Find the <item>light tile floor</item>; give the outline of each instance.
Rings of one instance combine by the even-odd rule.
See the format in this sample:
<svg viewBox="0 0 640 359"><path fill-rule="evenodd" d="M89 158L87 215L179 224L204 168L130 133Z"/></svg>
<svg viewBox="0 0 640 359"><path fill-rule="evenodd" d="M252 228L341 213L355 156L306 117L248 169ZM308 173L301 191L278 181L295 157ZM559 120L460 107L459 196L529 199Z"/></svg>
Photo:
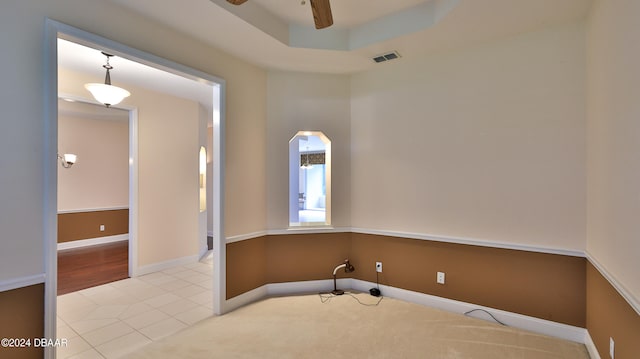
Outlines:
<svg viewBox="0 0 640 359"><path fill-rule="evenodd" d="M212 302L212 260L210 254L204 261L176 267L142 276L119 281L59 296L58 301L57 336L68 340L68 346L58 348L57 357L61 359L105 359L118 358L147 344L165 337L213 315Z"/></svg>

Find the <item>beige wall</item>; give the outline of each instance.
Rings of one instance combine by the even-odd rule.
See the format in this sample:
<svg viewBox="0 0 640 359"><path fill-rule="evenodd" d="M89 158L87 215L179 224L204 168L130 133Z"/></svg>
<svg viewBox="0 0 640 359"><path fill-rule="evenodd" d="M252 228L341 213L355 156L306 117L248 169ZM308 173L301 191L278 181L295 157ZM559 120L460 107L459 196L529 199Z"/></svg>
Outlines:
<svg viewBox="0 0 640 359"><path fill-rule="evenodd" d="M288 157L289 140L300 130L321 131L331 140L332 162L331 196L332 226L337 227L350 226L351 157L350 136L350 107L349 76L310 74L270 71L268 75L268 100L267 155L268 163L267 172L268 176L267 183L268 209L267 213L268 229L288 229L289 219L289 200L288 184L289 180Z"/></svg>
<svg viewBox="0 0 640 359"><path fill-rule="evenodd" d="M640 302L640 242L638 238L640 227L638 216L640 212L640 198L637 190L640 179L640 163L637 158L640 148L640 49L636 36L640 31L640 1L596 1L593 6L588 27L588 156L588 217L587 250L634 298L637 306Z"/></svg>
<svg viewBox="0 0 640 359"><path fill-rule="evenodd" d="M0 281L44 273L43 228L44 188L43 121L45 52L44 35L45 18L48 17L225 79L228 83L225 107L227 116L226 157L228 166L226 180L226 233L246 233L263 229L265 225L265 172L257 167L248 168L244 164L255 159L255 153L264 153L266 112L266 75L265 71L175 31L167 26L146 19L107 0L10 0L2 3L0 14L0 33L13 35L0 37L0 46L12 50L0 57L0 66L8 70L0 88L0 106L3 112L0 124L0 153L12 155L0 157L0 247Z"/></svg>
<svg viewBox="0 0 640 359"><path fill-rule="evenodd" d="M68 169L58 168L58 211L66 211L86 209L102 209L122 207L129 207L129 132L128 113L123 111L124 120L104 120L63 116L58 117L58 146L60 153L72 153L78 155L78 162Z"/></svg>
<svg viewBox="0 0 640 359"><path fill-rule="evenodd" d="M584 246L585 224L585 159L584 30L582 24L571 24L524 34L497 42L422 59L403 59L382 65L374 71L353 75L351 84L352 182L352 223L353 227L471 238L541 247L582 250Z"/></svg>
<svg viewBox="0 0 640 359"><path fill-rule="evenodd" d="M199 191L198 182L199 134L199 105L193 101L175 98L157 93L140 91L132 88L130 92L138 91L130 101L139 106L139 141L138 194L139 198L138 215L138 265L142 266L178 258L192 256L198 254L199 220Z"/></svg>

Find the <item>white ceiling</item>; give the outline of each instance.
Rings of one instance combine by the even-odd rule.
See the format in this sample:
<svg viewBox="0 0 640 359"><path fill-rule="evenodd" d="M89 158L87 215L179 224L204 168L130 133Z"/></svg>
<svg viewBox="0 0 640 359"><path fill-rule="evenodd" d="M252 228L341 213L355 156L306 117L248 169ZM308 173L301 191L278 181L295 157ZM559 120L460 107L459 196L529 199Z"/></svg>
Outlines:
<svg viewBox="0 0 640 359"><path fill-rule="evenodd" d="M589 11L592 0L332 0L331 4L335 25L323 30L314 29L309 0L302 6L300 0L249 0L241 6L230 5L224 0L110 0L115 5L139 13L257 65L269 69L344 74L379 68L387 63L376 64L370 59L374 56L396 50L403 56L399 61L409 60L439 52L491 41L547 26L583 19ZM113 66L112 81L114 85L124 87L128 84L147 88L184 98L195 99L211 110L211 87L170 73L114 56L110 61ZM96 77L96 83L104 80L104 57L100 51L59 39L59 66L87 73ZM373 43L352 44L356 37Z"/></svg>
<svg viewBox="0 0 640 359"><path fill-rule="evenodd" d="M270 69L330 73L352 73L386 65L376 64L371 60L373 56L395 50L405 59L409 59L503 38L549 25L569 22L584 18L590 7L592 0L331 0L334 25L327 29L319 30L311 29L312 17L308 0L301 6L301 0L249 0L241 6L230 5L224 0L111 0L112 2L156 20L252 63ZM336 50L336 42L342 41L341 50ZM353 43L354 38L363 38L361 42Z"/></svg>
<svg viewBox="0 0 640 359"><path fill-rule="evenodd" d="M357 26L395 12L400 11L427 1L423 0L332 0L331 7L333 16L336 27L348 28ZM281 18L284 22L312 27L314 25L310 1L306 0L304 5L302 5L302 0L249 0L261 7L265 10Z"/></svg>
<svg viewBox="0 0 640 359"><path fill-rule="evenodd" d="M197 101L211 111L212 107L213 91L211 86L120 57L114 56L109 60L112 66L111 75L112 84L126 89L127 85L140 87L186 99ZM106 58L99 49L95 49L62 39L58 39L58 66L96 77L94 82L104 82L105 70L102 66L106 63ZM90 92L86 91L86 97L91 98Z"/></svg>

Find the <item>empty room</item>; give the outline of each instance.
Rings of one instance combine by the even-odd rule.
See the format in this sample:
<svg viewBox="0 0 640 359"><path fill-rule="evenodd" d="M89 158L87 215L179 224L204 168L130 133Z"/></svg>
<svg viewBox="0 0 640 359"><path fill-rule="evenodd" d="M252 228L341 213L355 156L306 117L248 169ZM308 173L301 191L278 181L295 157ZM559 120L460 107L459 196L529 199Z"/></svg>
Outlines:
<svg viewBox="0 0 640 359"><path fill-rule="evenodd" d="M0 358L208 358L212 357L533 358L636 358L640 352L640 226L639 222L640 142L640 44L640 2L629 0L191 0L178 2L151 0L8 0L0 5L3 77L0 104ZM127 250L125 273L104 283L89 275L82 286L60 292L58 249L68 247L60 216L107 207L127 212L123 230L115 234ZM103 189L113 181L88 168L90 147L107 136L89 129L94 139L72 126L58 99L65 98L125 113L119 150L102 151L124 157L118 197ZM175 82L162 82L131 62L205 87L205 100L192 97ZM117 104L99 100L83 86L87 83L126 88L130 95ZM93 231L81 239L88 250L104 244L103 223L79 218L72 225L87 225ZM97 53L94 63L74 65L79 56L67 53L60 41L69 41Z"/></svg>

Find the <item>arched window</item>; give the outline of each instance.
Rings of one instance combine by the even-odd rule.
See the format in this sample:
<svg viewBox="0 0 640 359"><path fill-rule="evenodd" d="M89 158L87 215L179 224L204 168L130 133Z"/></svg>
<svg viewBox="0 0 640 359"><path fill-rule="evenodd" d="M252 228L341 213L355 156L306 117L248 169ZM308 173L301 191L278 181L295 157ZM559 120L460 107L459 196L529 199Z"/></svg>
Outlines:
<svg viewBox="0 0 640 359"><path fill-rule="evenodd" d="M290 227L301 226L325 226L331 224L331 141L320 131L300 131L289 141L289 223Z"/></svg>

